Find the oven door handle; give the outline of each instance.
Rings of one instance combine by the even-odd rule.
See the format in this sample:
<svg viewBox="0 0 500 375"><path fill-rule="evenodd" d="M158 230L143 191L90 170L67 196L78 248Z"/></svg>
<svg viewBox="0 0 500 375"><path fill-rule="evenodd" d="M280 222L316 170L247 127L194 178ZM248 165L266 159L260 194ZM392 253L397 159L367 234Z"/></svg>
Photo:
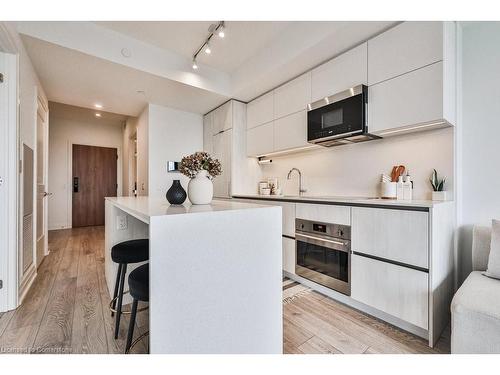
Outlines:
<svg viewBox="0 0 500 375"><path fill-rule="evenodd" d="M321 243L319 242L330 244L336 246L335 249L341 251L349 253L349 248L348 243L340 241L327 239L320 237L312 236L300 233L296 233L296 240L300 240L300 238L304 238L306 243L308 239L311 240L315 241L315 243ZM339 246L343 247L340 249L336 248Z"/></svg>

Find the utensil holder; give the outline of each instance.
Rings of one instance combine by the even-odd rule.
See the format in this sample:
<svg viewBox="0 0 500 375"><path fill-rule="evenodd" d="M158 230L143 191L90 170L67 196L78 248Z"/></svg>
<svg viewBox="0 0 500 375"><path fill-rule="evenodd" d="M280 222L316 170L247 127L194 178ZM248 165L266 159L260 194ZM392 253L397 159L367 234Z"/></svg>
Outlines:
<svg viewBox="0 0 500 375"><path fill-rule="evenodd" d="M397 195L397 182L382 182L381 185L381 198L386 199L396 199Z"/></svg>

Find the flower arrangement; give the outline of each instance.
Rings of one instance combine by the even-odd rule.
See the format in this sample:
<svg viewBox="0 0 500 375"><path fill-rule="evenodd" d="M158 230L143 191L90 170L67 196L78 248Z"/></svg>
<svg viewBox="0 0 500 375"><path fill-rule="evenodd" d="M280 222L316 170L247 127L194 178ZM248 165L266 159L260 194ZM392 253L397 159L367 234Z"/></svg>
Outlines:
<svg viewBox="0 0 500 375"><path fill-rule="evenodd" d="M182 158L179 170L183 174L190 178L194 178L199 171L204 170L208 172L210 180L214 178L222 173L221 165L218 159L213 158L206 152L196 152L188 156Z"/></svg>

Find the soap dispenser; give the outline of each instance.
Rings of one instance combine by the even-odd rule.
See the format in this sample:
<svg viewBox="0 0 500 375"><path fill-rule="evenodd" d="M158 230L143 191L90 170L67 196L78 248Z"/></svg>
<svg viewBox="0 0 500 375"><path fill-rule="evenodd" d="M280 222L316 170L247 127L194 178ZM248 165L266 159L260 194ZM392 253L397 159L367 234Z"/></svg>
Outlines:
<svg viewBox="0 0 500 375"><path fill-rule="evenodd" d="M397 200L403 200L404 198L404 184L403 177L401 174L398 179L397 186Z"/></svg>

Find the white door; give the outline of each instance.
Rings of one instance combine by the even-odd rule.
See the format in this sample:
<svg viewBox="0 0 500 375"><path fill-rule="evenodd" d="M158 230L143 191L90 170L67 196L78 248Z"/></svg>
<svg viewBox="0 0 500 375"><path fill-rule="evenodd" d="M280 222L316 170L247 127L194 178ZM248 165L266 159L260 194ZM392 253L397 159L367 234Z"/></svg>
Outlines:
<svg viewBox="0 0 500 375"><path fill-rule="evenodd" d="M47 191L47 174L48 122L48 111L44 102L38 97L37 122L37 130L36 134L37 138L36 155L36 180L37 186L36 207L36 264L38 268L46 254L47 255L48 250L47 205L47 199L49 195Z"/></svg>
<svg viewBox="0 0 500 375"><path fill-rule="evenodd" d="M0 182L0 279L2 284L0 288L0 313L17 307L17 222L16 218L17 212L17 109L17 59L15 55L0 52Z"/></svg>

